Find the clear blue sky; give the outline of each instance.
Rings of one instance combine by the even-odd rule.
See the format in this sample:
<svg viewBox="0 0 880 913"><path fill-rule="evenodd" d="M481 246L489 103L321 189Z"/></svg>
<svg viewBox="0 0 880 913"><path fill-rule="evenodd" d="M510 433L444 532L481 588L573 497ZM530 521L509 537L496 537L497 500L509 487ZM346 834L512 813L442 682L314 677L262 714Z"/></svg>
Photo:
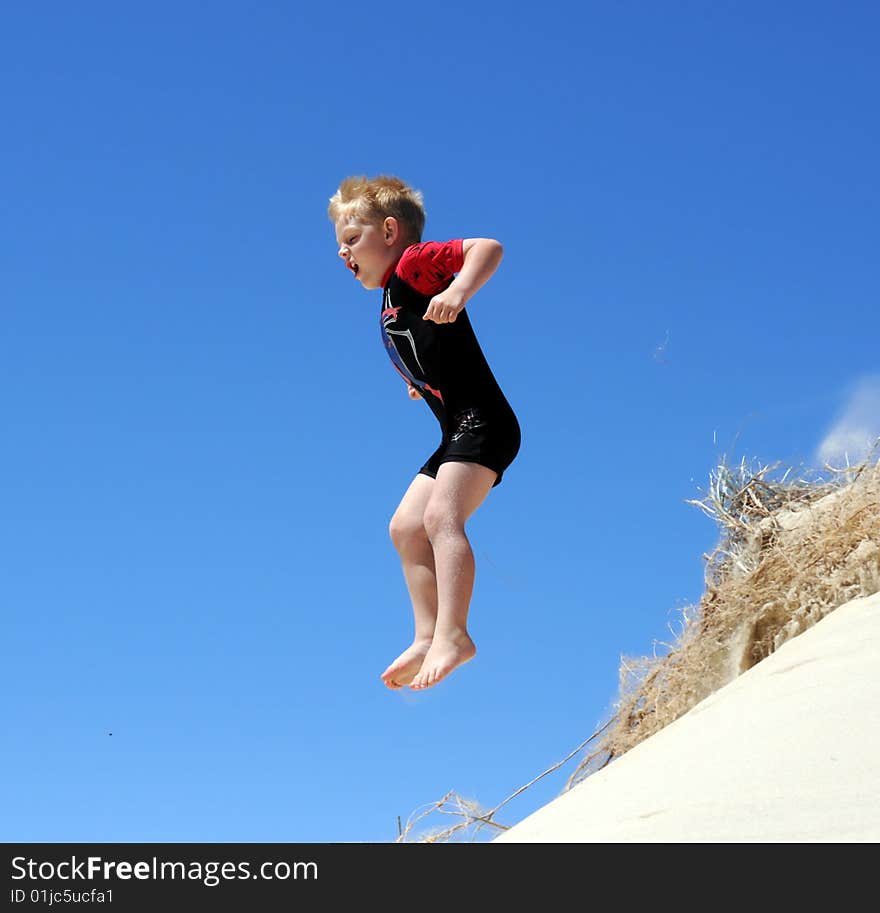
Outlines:
<svg viewBox="0 0 880 913"><path fill-rule="evenodd" d="M1 839L52 841L390 841L411 811L453 789L490 807L570 751L603 720L616 695L620 654L648 654L703 588L703 559L718 531L691 505L722 454L813 465L819 454L878 432L878 119L878 6L865 2L689 2L414 4L52 3L10 5L0 30L2 210L0 246L2 717ZM428 238L495 236L506 246L500 271L467 307L487 355L524 428L522 453L469 527L479 568L470 621L479 656L438 687L419 694L387 692L377 676L410 640L411 615L386 521L439 434L425 404L410 402L378 339L379 292L365 293L338 261L325 203L344 175L398 173L425 193ZM502 820L517 821L561 790L572 766L527 793Z"/></svg>

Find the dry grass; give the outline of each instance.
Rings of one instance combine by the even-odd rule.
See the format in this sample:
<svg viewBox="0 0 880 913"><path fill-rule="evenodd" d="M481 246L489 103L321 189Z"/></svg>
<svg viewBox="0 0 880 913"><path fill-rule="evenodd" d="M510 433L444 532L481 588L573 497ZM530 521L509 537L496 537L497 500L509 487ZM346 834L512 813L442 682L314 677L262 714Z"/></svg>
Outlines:
<svg viewBox="0 0 880 913"><path fill-rule="evenodd" d="M716 522L721 534L717 547L706 558L705 591L698 604L682 609L679 634L663 655L621 659L619 696L610 719L569 755L488 811L452 792L410 818L397 840L428 842L475 839L486 830L496 832L507 828L494 819L498 811L540 779L556 770L577 754L584 753L564 788L569 789L689 711L695 705L846 602L880 591L880 462L875 462L876 452L859 466L826 470L824 475L794 478L790 469L779 477L777 466L721 465L712 473L705 497L691 502ZM453 816L456 823L414 836L413 826L434 813Z"/></svg>
<svg viewBox="0 0 880 913"><path fill-rule="evenodd" d="M485 810L475 801L462 797L454 791L449 792L435 803L425 806L413 813L400 833L396 842L422 842L431 843L465 839L474 840L486 829L496 832L506 830L510 827L497 821L495 817L500 810L537 782L557 770L579 753L607 727L606 723L564 758L511 794L491 810ZM433 814L451 816L459 820L453 824L412 835L413 830L418 823Z"/></svg>
<svg viewBox="0 0 880 913"><path fill-rule="evenodd" d="M720 543L706 559L706 588L699 603L682 611L680 635L665 655L622 660L619 697L609 729L592 744L568 781L568 789L670 723L845 602L880 591L880 464L868 462L841 470L828 469L825 478L792 479L790 471L775 480L772 475L777 467L721 466L712 474L706 497L691 502L717 522L721 531Z"/></svg>

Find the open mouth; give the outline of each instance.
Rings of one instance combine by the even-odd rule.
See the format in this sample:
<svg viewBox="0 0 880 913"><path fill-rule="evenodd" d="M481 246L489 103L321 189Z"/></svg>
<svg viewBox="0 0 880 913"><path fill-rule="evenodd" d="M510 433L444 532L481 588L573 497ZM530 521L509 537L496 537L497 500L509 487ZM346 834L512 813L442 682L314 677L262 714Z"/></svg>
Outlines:
<svg viewBox="0 0 880 913"><path fill-rule="evenodd" d="M357 278L358 272L359 274L360 267L356 264L350 261L349 260L348 267L354 274Z"/></svg>

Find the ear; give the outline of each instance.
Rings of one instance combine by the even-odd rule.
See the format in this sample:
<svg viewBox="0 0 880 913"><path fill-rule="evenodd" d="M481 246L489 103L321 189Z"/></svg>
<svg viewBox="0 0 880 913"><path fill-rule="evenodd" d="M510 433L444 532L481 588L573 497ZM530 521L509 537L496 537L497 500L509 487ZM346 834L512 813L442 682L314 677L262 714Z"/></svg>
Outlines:
<svg viewBox="0 0 880 913"><path fill-rule="evenodd" d="M400 227L398 221L395 217L385 217L383 224L383 237L386 245L390 246L394 244L400 236Z"/></svg>

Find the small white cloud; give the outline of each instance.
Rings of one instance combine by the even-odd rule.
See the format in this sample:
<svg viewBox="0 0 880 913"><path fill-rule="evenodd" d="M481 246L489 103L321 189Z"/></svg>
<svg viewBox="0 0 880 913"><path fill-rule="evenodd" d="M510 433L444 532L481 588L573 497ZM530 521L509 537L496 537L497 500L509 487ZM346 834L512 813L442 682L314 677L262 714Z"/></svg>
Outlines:
<svg viewBox="0 0 880 913"><path fill-rule="evenodd" d="M880 376L871 376L858 381L842 413L818 447L817 456L820 461L837 466L856 463L866 458L880 435Z"/></svg>

